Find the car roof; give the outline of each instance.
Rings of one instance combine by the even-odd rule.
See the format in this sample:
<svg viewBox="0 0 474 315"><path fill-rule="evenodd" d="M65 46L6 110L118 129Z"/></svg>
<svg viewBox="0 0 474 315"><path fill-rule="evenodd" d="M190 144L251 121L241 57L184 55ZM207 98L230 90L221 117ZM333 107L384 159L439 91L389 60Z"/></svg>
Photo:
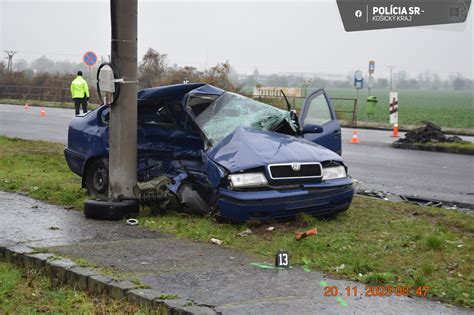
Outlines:
<svg viewBox="0 0 474 315"><path fill-rule="evenodd" d="M158 87L139 90L138 93L138 100L144 102L150 101L161 98L174 98L181 101L186 94L192 91L192 95L193 94L219 95L225 92L225 91L214 86L202 83L193 83L189 84L178 84Z"/></svg>

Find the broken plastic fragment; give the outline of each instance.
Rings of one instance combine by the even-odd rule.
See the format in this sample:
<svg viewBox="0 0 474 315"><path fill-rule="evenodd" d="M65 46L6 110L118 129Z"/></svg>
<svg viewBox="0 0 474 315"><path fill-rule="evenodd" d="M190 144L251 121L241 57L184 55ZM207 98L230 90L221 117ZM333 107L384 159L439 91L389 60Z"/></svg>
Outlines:
<svg viewBox="0 0 474 315"><path fill-rule="evenodd" d="M247 229L237 234L237 236L244 237L245 237L252 233L253 232L249 229Z"/></svg>
<svg viewBox="0 0 474 315"><path fill-rule="evenodd" d="M211 238L211 242L212 244L221 245L223 244L223 241L215 238Z"/></svg>
<svg viewBox="0 0 474 315"><path fill-rule="evenodd" d="M295 239L298 241L303 239L309 236L317 234L317 228L313 228L313 229L307 231L302 233L303 232L296 232L295 235Z"/></svg>

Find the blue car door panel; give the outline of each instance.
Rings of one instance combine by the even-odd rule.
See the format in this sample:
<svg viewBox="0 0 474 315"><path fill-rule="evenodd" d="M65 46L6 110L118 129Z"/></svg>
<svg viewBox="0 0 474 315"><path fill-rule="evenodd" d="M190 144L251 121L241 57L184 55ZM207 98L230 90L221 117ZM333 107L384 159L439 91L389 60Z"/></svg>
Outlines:
<svg viewBox="0 0 474 315"><path fill-rule="evenodd" d="M304 135L304 138L323 146L341 155L341 128L336 116L335 111L330 99L325 92L323 88L310 94L306 99L300 113L300 124L302 127L306 124L311 124L321 126L324 130L320 133L308 133Z"/></svg>

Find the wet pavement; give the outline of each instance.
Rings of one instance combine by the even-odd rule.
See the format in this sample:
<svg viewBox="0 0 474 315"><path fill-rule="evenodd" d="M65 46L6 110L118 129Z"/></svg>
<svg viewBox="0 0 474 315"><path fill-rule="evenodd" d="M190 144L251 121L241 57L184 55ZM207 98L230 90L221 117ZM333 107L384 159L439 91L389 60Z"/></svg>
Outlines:
<svg viewBox="0 0 474 315"><path fill-rule="evenodd" d="M364 292L364 285L354 282L332 279L319 272L306 272L298 267L287 270L261 269L250 264L265 261L261 257L244 254L238 251L214 245L194 242L180 239L158 232L147 231L139 226L128 226L123 222L109 222L86 220L80 212L46 204L22 195L0 192L0 239L21 243L34 247L48 247L48 251L56 252L64 256L84 259L101 267L111 268L117 272L132 273L143 283L158 291L178 295L183 298L190 299L199 304L212 306L216 310L225 314L285 314L289 313L306 314L472 314L468 310L444 305L440 303L419 298L395 297L347 297L344 292L346 287L358 286L359 295ZM325 284L337 286L342 294L338 297L323 297Z"/></svg>

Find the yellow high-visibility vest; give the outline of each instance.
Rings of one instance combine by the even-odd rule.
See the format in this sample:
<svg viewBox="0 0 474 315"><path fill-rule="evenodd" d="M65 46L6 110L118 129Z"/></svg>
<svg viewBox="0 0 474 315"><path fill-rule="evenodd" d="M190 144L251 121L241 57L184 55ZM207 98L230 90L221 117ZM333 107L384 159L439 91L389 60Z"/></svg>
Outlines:
<svg viewBox="0 0 474 315"><path fill-rule="evenodd" d="M71 88L71 94L72 98L80 98L89 97L89 91L88 86L86 80L84 80L82 76L78 76L72 81L71 85L70 90Z"/></svg>

